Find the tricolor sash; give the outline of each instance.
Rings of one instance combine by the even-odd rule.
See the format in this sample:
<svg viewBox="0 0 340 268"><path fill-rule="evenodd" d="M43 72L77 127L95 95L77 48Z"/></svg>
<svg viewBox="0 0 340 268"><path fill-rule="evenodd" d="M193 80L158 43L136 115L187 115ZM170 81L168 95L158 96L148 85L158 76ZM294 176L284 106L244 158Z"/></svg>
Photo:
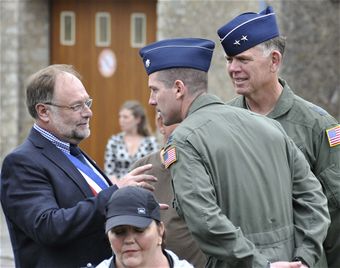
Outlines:
<svg viewBox="0 0 340 268"><path fill-rule="evenodd" d="M101 192L100 191L109 187L107 183L104 180L104 179L99 176L90 166L85 164L76 157L72 155L65 153L65 154L69 159L77 168L81 173L91 188L93 190L97 193Z"/></svg>

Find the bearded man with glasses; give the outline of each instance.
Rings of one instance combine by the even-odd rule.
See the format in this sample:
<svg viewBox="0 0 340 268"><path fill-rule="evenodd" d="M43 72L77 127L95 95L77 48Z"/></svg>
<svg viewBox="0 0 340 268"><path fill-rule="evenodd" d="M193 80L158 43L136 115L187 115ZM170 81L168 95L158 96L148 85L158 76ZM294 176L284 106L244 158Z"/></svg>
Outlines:
<svg viewBox="0 0 340 268"><path fill-rule="evenodd" d="M122 187L130 185L139 186L153 190L149 182L157 180L154 176L142 174L152 166L146 165L132 171L114 185L110 181L90 157L80 150L77 145L91 134L89 124L92 113L91 109L92 101L80 79L79 75L70 65L51 65L32 75L28 80L26 92L26 102L30 115L36 120L26 140L5 158L3 164L1 172L1 202L7 222L14 254L16 267L85 267L88 263L97 264L112 255L105 233L104 225L105 221L105 206L113 192Z"/></svg>

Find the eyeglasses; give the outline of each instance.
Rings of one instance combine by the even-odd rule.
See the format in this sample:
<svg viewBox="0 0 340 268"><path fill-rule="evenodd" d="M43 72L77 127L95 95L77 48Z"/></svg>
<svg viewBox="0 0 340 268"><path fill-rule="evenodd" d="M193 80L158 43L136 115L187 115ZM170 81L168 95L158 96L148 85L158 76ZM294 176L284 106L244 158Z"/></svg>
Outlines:
<svg viewBox="0 0 340 268"><path fill-rule="evenodd" d="M75 112L81 112L86 108L84 107L91 108L93 100L94 99L89 99L84 102L84 103L72 105L73 106L68 106L60 105L50 102L46 102L43 104L54 106L60 108L69 109Z"/></svg>

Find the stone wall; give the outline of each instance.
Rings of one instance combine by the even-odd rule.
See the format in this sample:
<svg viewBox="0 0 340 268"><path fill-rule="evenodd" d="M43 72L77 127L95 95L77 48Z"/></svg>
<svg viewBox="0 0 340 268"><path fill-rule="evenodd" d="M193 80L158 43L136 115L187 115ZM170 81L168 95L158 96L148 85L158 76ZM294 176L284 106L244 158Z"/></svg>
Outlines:
<svg viewBox="0 0 340 268"><path fill-rule="evenodd" d="M319 105L325 109L340 121L340 16L340 1L323 0L303 1L298 1L282 1L282 7L279 13L279 20L282 30L282 34L287 37L287 49L282 70L282 75L289 83L292 88L300 95L306 99Z"/></svg>
<svg viewBox="0 0 340 268"><path fill-rule="evenodd" d="M296 93L324 108L340 121L340 50L340 5L338 0L274 0L270 1L222 0L158 0L158 39L177 37L201 37L214 40L216 45L209 76L209 90L226 100L234 96L232 86L227 76L223 51L215 31L225 23L240 13L250 11L257 12L261 10L268 4L274 7L281 33L287 37L287 47L284 58L284 64L281 71L281 76L287 80Z"/></svg>
<svg viewBox="0 0 340 268"><path fill-rule="evenodd" d="M0 121L1 125L0 130L0 155L4 155L17 144L18 136L18 118L19 114L18 95L19 82L18 65L18 53L17 53L19 45L18 37L19 33L19 26L18 22L19 18L18 9L19 3L16 1L0 1L0 112Z"/></svg>
<svg viewBox="0 0 340 268"><path fill-rule="evenodd" d="M0 99L0 122L1 126L0 137L0 164L2 163L3 157L25 138L32 124L32 120L28 115L25 103L25 97L24 84L27 77L32 73L44 66L49 65L49 14L48 1L42 0L0 0Z"/></svg>
<svg viewBox="0 0 340 268"><path fill-rule="evenodd" d="M20 85L19 92L19 103L20 107L19 112L19 140L20 142L26 137L28 132L32 125L33 120L28 113L25 101L25 82L28 76L40 69L50 64L49 52L50 54L50 47L49 43L50 39L49 24L50 20L49 7L48 1L44 0L25 0L20 6L19 13L21 14L20 25L19 48L18 54L19 56L19 79Z"/></svg>

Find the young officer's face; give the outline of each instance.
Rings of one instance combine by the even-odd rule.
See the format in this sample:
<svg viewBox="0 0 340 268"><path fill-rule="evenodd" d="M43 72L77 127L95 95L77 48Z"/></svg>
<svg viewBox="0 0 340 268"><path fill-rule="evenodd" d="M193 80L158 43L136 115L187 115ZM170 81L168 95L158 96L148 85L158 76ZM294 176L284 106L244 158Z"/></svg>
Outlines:
<svg viewBox="0 0 340 268"><path fill-rule="evenodd" d="M226 56L227 64L227 71L232 81L234 87L237 94L248 96L254 93L259 90L264 89L269 80L272 76L272 72L270 71L271 61L271 55L265 55L262 48L258 46L255 46L235 56Z"/></svg>
<svg viewBox="0 0 340 268"><path fill-rule="evenodd" d="M181 122L181 100L177 96L177 89L174 82L173 87L167 88L166 86L162 81L158 79L158 71L149 75L149 87L151 91L150 93L149 104L155 106L156 112L160 113L163 119L163 123L167 126Z"/></svg>

